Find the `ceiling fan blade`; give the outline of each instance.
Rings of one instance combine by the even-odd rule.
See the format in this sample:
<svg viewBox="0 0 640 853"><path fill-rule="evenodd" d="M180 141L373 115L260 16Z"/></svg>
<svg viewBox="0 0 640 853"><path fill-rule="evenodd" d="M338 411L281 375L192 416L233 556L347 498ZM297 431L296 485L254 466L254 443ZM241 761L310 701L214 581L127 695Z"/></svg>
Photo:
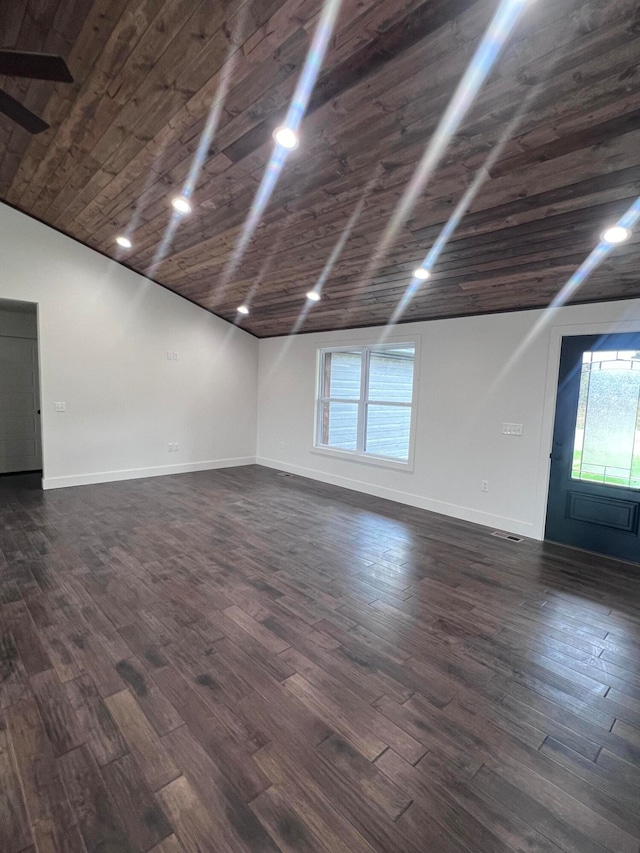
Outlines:
<svg viewBox="0 0 640 853"><path fill-rule="evenodd" d="M48 129L50 125L33 113L12 97L0 89L0 112L6 115L25 129L32 134L36 134Z"/></svg>
<svg viewBox="0 0 640 853"><path fill-rule="evenodd" d="M47 54L9 50L0 50L0 75L72 83L73 79L65 62L60 56Z"/></svg>

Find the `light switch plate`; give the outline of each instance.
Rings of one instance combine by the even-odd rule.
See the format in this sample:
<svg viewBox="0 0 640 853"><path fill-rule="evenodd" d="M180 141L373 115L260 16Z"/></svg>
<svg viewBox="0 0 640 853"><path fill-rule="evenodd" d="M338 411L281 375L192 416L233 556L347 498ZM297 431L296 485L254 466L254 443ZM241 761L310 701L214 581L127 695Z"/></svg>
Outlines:
<svg viewBox="0 0 640 853"><path fill-rule="evenodd" d="M506 435L523 436L523 424L511 423L503 423L502 428L502 433Z"/></svg>

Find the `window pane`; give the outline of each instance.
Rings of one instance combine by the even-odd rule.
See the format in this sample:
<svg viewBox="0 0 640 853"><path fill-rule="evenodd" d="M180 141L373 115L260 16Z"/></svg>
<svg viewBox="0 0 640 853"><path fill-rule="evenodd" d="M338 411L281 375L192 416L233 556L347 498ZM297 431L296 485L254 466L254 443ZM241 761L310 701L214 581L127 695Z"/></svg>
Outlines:
<svg viewBox="0 0 640 853"><path fill-rule="evenodd" d="M410 403L412 399L414 359L414 347L409 348L373 350L370 357L368 400L376 401L401 402Z"/></svg>
<svg viewBox="0 0 640 853"><path fill-rule="evenodd" d="M360 399L361 369L362 356L360 352L332 352L325 355L325 373L324 392L323 396L327 397L349 399Z"/></svg>
<svg viewBox="0 0 640 853"><path fill-rule="evenodd" d="M367 419L365 452L401 460L408 460L411 417L411 407L374 405L369 404L367 408Z"/></svg>
<svg viewBox="0 0 640 853"><path fill-rule="evenodd" d="M589 361L583 360L572 467L572 478L618 485L637 487L640 476L640 432L639 428L640 362L634 353L624 352L612 353L593 352Z"/></svg>
<svg viewBox="0 0 640 853"><path fill-rule="evenodd" d="M325 402L322 406L321 414L322 418L322 444L338 449L353 451L357 449L357 438L358 404L347 403Z"/></svg>

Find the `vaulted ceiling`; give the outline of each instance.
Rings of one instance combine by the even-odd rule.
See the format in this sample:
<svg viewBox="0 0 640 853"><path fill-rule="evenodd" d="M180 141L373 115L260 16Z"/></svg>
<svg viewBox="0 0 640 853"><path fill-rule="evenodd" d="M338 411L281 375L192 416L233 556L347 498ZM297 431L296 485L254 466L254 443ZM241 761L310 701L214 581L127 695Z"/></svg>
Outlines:
<svg viewBox="0 0 640 853"><path fill-rule="evenodd" d="M499 0L344 0L300 132L300 147L288 156L268 204L244 252L231 262L274 147L272 131L283 121L322 8L320 0L19 0L0 5L0 46L63 54L76 81L71 85L13 79L0 81L3 88L52 124L49 130L33 137L0 115L0 198L260 336L387 323L394 314L412 275L475 178L480 186L434 267L431 279L420 286L400 319L417 320L546 306L597 243L602 229L616 220L640 194L640 9L634 0L529 0L497 63L392 239L383 237ZM640 235L615 249L570 299L580 302L640 296ZM221 110L195 179L192 213L171 224L171 197L182 191L214 104ZM324 277L321 300L309 307L304 295ZM121 251L114 237L127 232L134 247ZM250 315L240 318L235 311L244 302Z"/></svg>

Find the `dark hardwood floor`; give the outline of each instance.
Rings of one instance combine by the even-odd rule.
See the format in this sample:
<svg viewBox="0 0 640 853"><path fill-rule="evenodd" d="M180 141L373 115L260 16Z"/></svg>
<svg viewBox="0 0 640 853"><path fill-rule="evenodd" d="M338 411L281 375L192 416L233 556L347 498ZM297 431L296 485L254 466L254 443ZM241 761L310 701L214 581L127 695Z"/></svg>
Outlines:
<svg viewBox="0 0 640 853"><path fill-rule="evenodd" d="M518 544L496 539L484 528L254 466L40 493L27 478L4 479L0 489L0 852L120 851L311 851L491 853L544 851L638 853L640 839L640 568L527 540Z"/></svg>

